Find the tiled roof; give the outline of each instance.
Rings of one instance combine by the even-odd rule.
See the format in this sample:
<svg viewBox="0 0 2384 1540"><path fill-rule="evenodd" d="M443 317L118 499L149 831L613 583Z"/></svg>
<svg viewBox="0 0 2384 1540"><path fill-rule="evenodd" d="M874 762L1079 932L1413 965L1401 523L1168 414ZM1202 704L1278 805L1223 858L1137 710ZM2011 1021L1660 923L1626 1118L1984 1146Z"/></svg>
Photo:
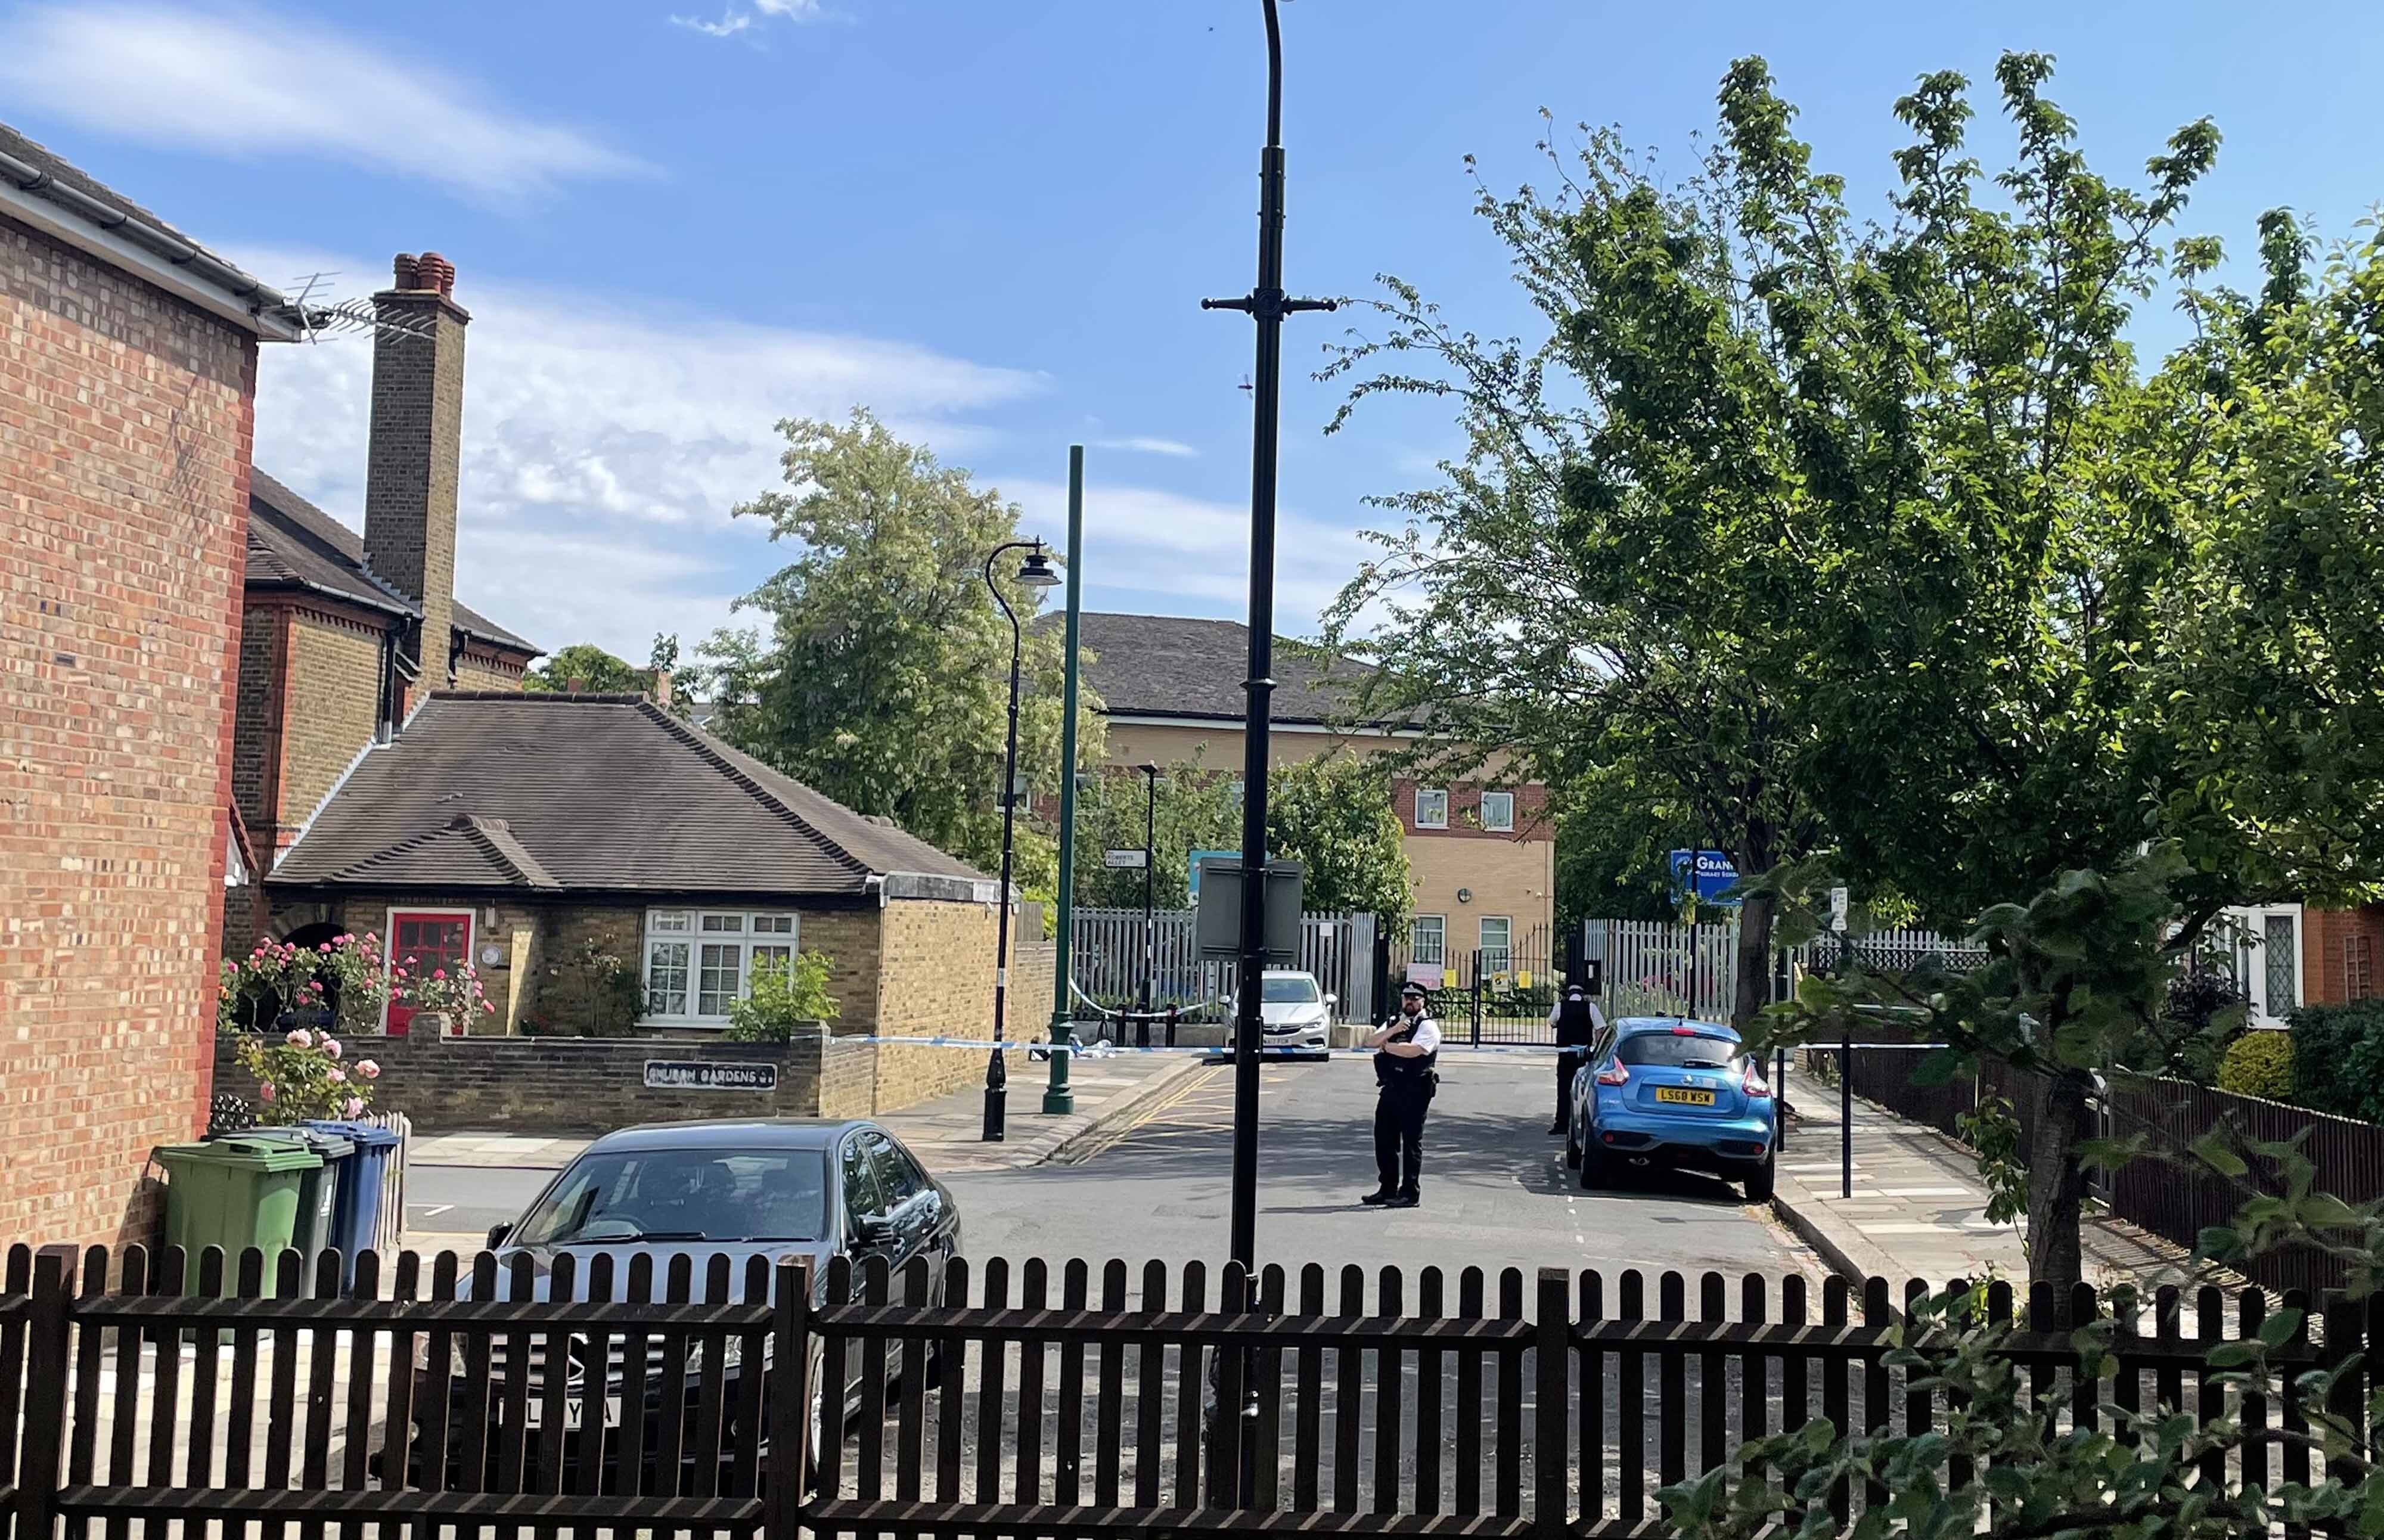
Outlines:
<svg viewBox="0 0 2384 1540"><path fill-rule="evenodd" d="M408 597L373 574L366 565L361 536L262 470L253 469L246 579L252 585L301 587L394 614L418 615L420 610ZM453 625L469 636L534 656L541 648L489 620L459 601L453 606Z"/></svg>
<svg viewBox="0 0 2384 1540"><path fill-rule="evenodd" d="M431 696L394 742L368 751L272 872L272 883L297 886L859 897L871 876L900 873L985 882L985 875L884 822L858 814L635 696L443 691Z"/></svg>
<svg viewBox="0 0 2384 1540"><path fill-rule="evenodd" d="M1238 720L1245 713L1248 627L1233 621L1088 612L1080 616L1080 642L1090 656L1083 674L1111 715L1156 715ZM1273 655L1273 718L1279 721L1317 725L1343 720L1351 710L1354 692L1372 671L1369 664L1325 657L1304 646L1279 639Z"/></svg>

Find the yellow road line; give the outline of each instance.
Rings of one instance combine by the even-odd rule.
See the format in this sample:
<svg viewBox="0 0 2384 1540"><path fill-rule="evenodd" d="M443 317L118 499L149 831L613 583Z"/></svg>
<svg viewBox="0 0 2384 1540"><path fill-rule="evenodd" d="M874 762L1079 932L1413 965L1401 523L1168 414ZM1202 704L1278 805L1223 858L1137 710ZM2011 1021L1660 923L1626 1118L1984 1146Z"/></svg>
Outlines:
<svg viewBox="0 0 2384 1540"><path fill-rule="evenodd" d="M1136 1111L1135 1115L1111 1129L1105 1129L1070 1154L1065 1163L1081 1164L1113 1148L1132 1133L1163 1113L1174 1109L1211 1083L1220 1074L1219 1067L1203 1067L1186 1079L1181 1087L1162 1094Z"/></svg>

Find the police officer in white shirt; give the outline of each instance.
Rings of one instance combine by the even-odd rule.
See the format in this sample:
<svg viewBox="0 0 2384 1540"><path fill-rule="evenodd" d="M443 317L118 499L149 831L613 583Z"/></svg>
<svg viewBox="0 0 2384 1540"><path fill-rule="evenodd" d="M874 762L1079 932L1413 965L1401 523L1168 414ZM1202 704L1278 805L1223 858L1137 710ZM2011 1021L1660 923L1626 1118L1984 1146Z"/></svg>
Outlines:
<svg viewBox="0 0 2384 1540"><path fill-rule="evenodd" d="M1411 980L1403 988L1399 1014L1367 1038L1366 1046L1373 1049L1379 1093L1373 1130L1380 1186L1360 1199L1371 1206L1414 1208L1420 1200L1421 1136L1428 1108L1437 1085L1436 1060L1441 1034L1429 1012L1425 988Z"/></svg>

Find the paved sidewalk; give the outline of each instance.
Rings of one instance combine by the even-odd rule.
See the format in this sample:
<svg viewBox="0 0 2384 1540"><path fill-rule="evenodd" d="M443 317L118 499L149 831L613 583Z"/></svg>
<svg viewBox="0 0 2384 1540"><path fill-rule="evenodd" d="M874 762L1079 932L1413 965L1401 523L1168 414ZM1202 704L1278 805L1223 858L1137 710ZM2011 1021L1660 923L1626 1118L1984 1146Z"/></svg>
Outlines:
<svg viewBox="0 0 2384 1540"><path fill-rule="evenodd" d="M1774 1205L1783 1220L1841 1273L1854 1279L1881 1275L1895 1282L1916 1277L1939 1285L1956 1277L1980 1278L1990 1267L2001 1277L2020 1284L2029 1274L2020 1229L1986 1221L1988 1198L1970 1151L1928 1126L1906 1120L1858 1098L1854 1100L1852 1197L1842 1195L1840 1098L1838 1090L1791 1068L1785 1088L1796 1115L1779 1165ZM2090 1209L2083 1237L2088 1281L2104 1285L2129 1280L2146 1287L2199 1277L2187 1252L2131 1225Z"/></svg>
<svg viewBox="0 0 2384 1540"><path fill-rule="evenodd" d="M938 1174L1018 1168L1037 1164L1106 1124L1131 1114L1205 1062L1193 1054L1122 1054L1111 1057L1079 1056L1071 1069L1076 1111L1066 1115L1047 1115L1040 1111L1049 1074L1049 1062L1018 1054L1011 1056L1006 1140L992 1145L982 1141L982 1088L975 1087L878 1118ZM593 1141L594 1136L526 1135L490 1130L416 1135L407 1153L410 1165L528 1170L560 1170Z"/></svg>

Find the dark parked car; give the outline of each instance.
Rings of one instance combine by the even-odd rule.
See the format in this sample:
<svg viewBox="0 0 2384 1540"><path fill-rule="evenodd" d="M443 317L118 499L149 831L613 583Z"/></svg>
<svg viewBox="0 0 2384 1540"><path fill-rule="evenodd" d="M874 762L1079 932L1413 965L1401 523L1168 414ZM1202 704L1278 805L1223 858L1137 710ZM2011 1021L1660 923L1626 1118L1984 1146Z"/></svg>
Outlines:
<svg viewBox="0 0 2384 1540"><path fill-rule="evenodd" d="M824 1298L829 1259L883 1257L896 1275L915 1257L926 1257L935 1297L940 1299L944 1265L960 1251L961 1228L954 1198L889 1131L865 1121L726 1120L640 1126L599 1138L554 1177L516 1223L493 1228L488 1238L500 1261L496 1297L507 1298L515 1258L528 1257L535 1266L534 1298L548 1298L554 1260L566 1252L577 1258L576 1297L588 1298L590 1262L600 1255L613 1259L615 1298L636 1257L651 1257L657 1298L675 1258L688 1256L699 1295L713 1257L726 1255L739 1296L750 1258L809 1257L814 1261L815 1299ZM607 1481L618 1480L616 1443L627 1375L620 1338L597 1347L575 1332L567 1368L570 1459L576 1463L596 1398L588 1386L590 1365L602 1361ZM427 1342L417 1346L416 1407L447 1395L451 1431L485 1395L493 1451L514 1367L502 1335L490 1346L486 1391L470 1380L460 1337L446 1365L428 1364ZM664 1342L649 1338L644 1447L652 1458L663 1399ZM525 1366L532 1417L537 1415L548 1359L542 1335L534 1341ZM762 1369L733 1356L724 1365L727 1406L738 1407L739 1376ZM699 1345L687 1364L688 1401L703 1369ZM847 1410L860 1404L858 1380L845 1387ZM724 1435L724 1460L742 1433L732 1425ZM461 1475L453 1452L462 1443L451 1434L450 1481ZM900 1348L888 1355L888 1374L901 1372Z"/></svg>

